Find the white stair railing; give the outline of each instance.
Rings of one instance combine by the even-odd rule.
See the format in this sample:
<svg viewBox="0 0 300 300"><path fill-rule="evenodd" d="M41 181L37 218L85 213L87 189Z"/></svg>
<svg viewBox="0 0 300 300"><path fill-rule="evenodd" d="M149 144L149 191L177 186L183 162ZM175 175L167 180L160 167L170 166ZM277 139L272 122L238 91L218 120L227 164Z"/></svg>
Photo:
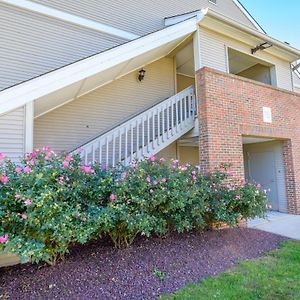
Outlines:
<svg viewBox="0 0 300 300"><path fill-rule="evenodd" d="M84 164L97 163L113 167L120 163L127 165L132 161L141 159L157 153L183 135L194 127L194 121L196 113L196 101L194 87L189 87L181 92L155 105L127 121L115 127L107 132L80 146L71 153L80 152Z"/></svg>

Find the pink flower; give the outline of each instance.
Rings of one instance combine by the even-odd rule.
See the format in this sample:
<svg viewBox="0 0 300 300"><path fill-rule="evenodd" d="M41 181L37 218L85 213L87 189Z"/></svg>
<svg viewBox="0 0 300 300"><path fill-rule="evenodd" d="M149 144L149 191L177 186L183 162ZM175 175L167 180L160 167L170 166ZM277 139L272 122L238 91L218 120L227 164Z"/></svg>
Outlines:
<svg viewBox="0 0 300 300"><path fill-rule="evenodd" d="M8 240L8 234L3 235L5 236L0 236L0 243L6 243Z"/></svg>
<svg viewBox="0 0 300 300"><path fill-rule="evenodd" d="M35 164L34 159L33 161L32 159L28 161L27 164L28 165L34 166Z"/></svg>
<svg viewBox="0 0 300 300"><path fill-rule="evenodd" d="M73 161L73 157L71 155L67 155L69 156L66 156L65 161L69 162Z"/></svg>
<svg viewBox="0 0 300 300"><path fill-rule="evenodd" d="M111 194L109 198L111 199L109 200L113 200L112 201L116 199L116 195L115 194Z"/></svg>
<svg viewBox="0 0 300 300"><path fill-rule="evenodd" d="M163 183L164 183L168 180L166 178L162 178L161 181Z"/></svg>
<svg viewBox="0 0 300 300"><path fill-rule="evenodd" d="M106 171L107 169L106 165L102 165L101 168L102 171Z"/></svg>
<svg viewBox="0 0 300 300"><path fill-rule="evenodd" d="M3 153L0 152L0 163L4 158L5 157Z"/></svg>
<svg viewBox="0 0 300 300"><path fill-rule="evenodd" d="M23 170L19 167L16 167L15 170L16 173L19 173Z"/></svg>
<svg viewBox="0 0 300 300"><path fill-rule="evenodd" d="M156 181L155 179L153 182L153 185L157 185L158 183L157 179Z"/></svg>
<svg viewBox="0 0 300 300"><path fill-rule="evenodd" d="M177 163L180 161L176 160L173 159L172 161L173 165L179 164Z"/></svg>
<svg viewBox="0 0 300 300"><path fill-rule="evenodd" d="M28 206L32 204L33 203L29 200L31 199L27 199L23 202Z"/></svg>
<svg viewBox="0 0 300 300"><path fill-rule="evenodd" d="M30 158L36 158L37 156L38 155L34 152L27 154L27 157Z"/></svg>
<svg viewBox="0 0 300 300"><path fill-rule="evenodd" d="M151 188L149 192L152 193L155 191L152 189Z"/></svg>
<svg viewBox="0 0 300 300"><path fill-rule="evenodd" d="M32 171L32 169L28 166L27 166L24 168L24 172L27 173L33 172Z"/></svg>
<svg viewBox="0 0 300 300"><path fill-rule="evenodd" d="M63 162L63 166L64 168L68 168L69 166L69 161L64 160Z"/></svg>
<svg viewBox="0 0 300 300"><path fill-rule="evenodd" d="M160 162L166 162L166 159L164 158L160 158Z"/></svg>
<svg viewBox="0 0 300 300"><path fill-rule="evenodd" d="M21 218L25 220L29 217L25 214L22 214L21 217Z"/></svg>
<svg viewBox="0 0 300 300"><path fill-rule="evenodd" d="M22 196L20 194L16 194L15 197L17 199L18 199Z"/></svg>
<svg viewBox="0 0 300 300"><path fill-rule="evenodd" d="M261 188L261 184L258 183L256 186L259 190Z"/></svg>
<svg viewBox="0 0 300 300"><path fill-rule="evenodd" d="M96 173L95 172L94 168L93 170L91 166L87 166L83 165L82 167L81 165L81 171L82 169L85 173L89 174L88 173L92 174Z"/></svg>
<svg viewBox="0 0 300 300"><path fill-rule="evenodd" d="M197 178L194 174L192 177L193 181L196 181L197 179Z"/></svg>
<svg viewBox="0 0 300 300"><path fill-rule="evenodd" d="M49 156L46 155L45 158L46 162L47 161L50 159Z"/></svg>
<svg viewBox="0 0 300 300"><path fill-rule="evenodd" d="M150 156L150 161L153 162L157 161L156 160L156 157L153 155Z"/></svg>
<svg viewBox="0 0 300 300"><path fill-rule="evenodd" d="M151 182L151 178L148 176L146 179L146 180L149 184Z"/></svg>
<svg viewBox="0 0 300 300"><path fill-rule="evenodd" d="M7 184L8 182L8 178L4 172L1 176L1 180L0 180L3 185Z"/></svg>
<svg viewBox="0 0 300 300"><path fill-rule="evenodd" d="M192 175L196 175L197 173L194 169L192 172Z"/></svg>
<svg viewBox="0 0 300 300"><path fill-rule="evenodd" d="M241 195L236 195L235 199L236 198L238 200L242 199L241 198Z"/></svg>

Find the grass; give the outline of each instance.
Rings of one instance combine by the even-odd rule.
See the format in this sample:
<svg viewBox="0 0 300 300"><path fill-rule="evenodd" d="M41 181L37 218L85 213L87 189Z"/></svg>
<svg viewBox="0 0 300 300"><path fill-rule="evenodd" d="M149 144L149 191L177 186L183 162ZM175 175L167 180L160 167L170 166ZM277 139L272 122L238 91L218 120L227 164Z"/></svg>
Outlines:
<svg viewBox="0 0 300 300"><path fill-rule="evenodd" d="M254 300L260 299L267 300L275 300L300 299L300 242L289 241L282 244L280 249L270 252L265 256L258 259L250 260L241 262L235 267L226 272L215 277L210 277L196 284L189 285L176 293L162 297L163 300L173 300L178 299L182 300L186 299L191 300L208 300L212 299L229 300L241 299Z"/></svg>

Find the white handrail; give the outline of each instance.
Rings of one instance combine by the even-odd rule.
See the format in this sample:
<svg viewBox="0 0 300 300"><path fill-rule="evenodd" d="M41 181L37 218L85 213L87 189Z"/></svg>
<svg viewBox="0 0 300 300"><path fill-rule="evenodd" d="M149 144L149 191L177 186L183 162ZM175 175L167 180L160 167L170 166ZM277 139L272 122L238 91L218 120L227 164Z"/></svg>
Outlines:
<svg viewBox="0 0 300 300"><path fill-rule="evenodd" d="M86 165L92 163L98 163L113 167L120 163L127 165L134 160L138 160L157 153L194 127L194 121L196 113L196 102L194 88L191 86L177 94L155 105L112 129L77 148L73 153L80 151L83 161Z"/></svg>

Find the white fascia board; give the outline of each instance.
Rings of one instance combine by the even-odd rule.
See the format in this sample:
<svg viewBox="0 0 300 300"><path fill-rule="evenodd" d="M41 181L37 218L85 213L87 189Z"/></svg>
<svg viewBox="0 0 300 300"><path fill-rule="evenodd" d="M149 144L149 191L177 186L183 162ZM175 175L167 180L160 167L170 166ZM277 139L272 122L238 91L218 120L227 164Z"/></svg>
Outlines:
<svg viewBox="0 0 300 300"><path fill-rule="evenodd" d="M243 13L250 21L256 28L256 29L262 33L266 33L263 29L259 24L251 15L239 1L240 0L233 0L233 1Z"/></svg>
<svg viewBox="0 0 300 300"><path fill-rule="evenodd" d="M15 86L7 89L0 92L0 115L34 100L79 81L104 71L114 66L127 61L175 40L183 37L196 31L198 22L197 18L193 18L183 22L166 28L133 41L127 43L93 56L46 74Z"/></svg>
<svg viewBox="0 0 300 300"><path fill-rule="evenodd" d="M203 18L204 14L200 11L202 10L199 10L195 11L179 15L168 17L165 18L165 26L170 26L184 21L194 17L199 21Z"/></svg>
<svg viewBox="0 0 300 300"><path fill-rule="evenodd" d="M70 14L65 12L36 3L26 0L0 0L2 2L13 6L31 11L67 22L94 30L99 31L106 34L121 38L127 40L133 40L139 38L139 36L129 32L118 29L114 27L110 26L94 21L84 18Z"/></svg>
<svg viewBox="0 0 300 300"><path fill-rule="evenodd" d="M285 51L291 55L289 56L293 56L293 61L298 60L300 57L300 50L293 47L285 43L271 37L264 33L258 31L252 28L234 20L228 17L208 8L207 9L203 9L201 10L204 15L204 16L199 22L200 26L206 19L206 17L214 19L232 27L233 28L237 29L262 40L262 41L266 41L271 43L272 45L277 47Z"/></svg>

